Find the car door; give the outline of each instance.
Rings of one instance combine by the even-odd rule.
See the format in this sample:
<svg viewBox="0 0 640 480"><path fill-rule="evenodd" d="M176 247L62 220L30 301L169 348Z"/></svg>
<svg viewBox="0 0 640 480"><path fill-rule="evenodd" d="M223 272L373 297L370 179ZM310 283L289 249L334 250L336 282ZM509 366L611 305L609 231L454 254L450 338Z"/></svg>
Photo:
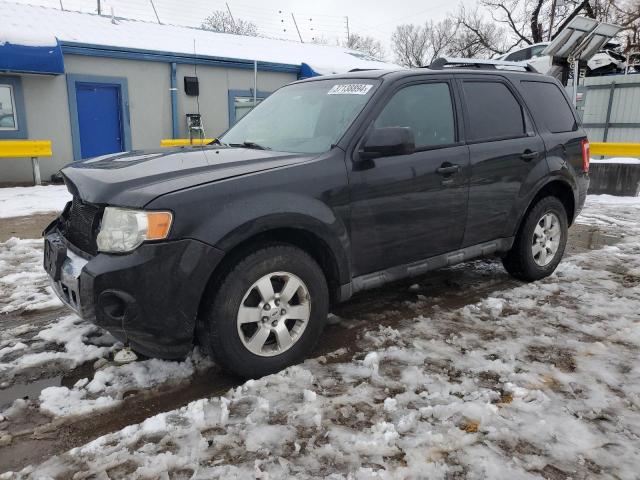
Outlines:
<svg viewBox="0 0 640 480"><path fill-rule="evenodd" d="M516 91L504 77L483 76L459 79L464 102L466 136L470 151L471 175L469 190L469 205L463 247L513 235L513 230L518 218L519 206L528 191L528 179L539 178L547 172L544 143L533 127L530 116Z"/></svg>
<svg viewBox="0 0 640 480"><path fill-rule="evenodd" d="M349 175L351 202L351 222L353 271L355 276L380 270L454 250L459 247L463 236L467 202L468 165L469 157L467 148L461 140L457 119L460 115L459 106L455 100L454 87L451 81L444 79L433 81L409 81L397 86L388 93L373 116L367 131L382 127L408 127L412 129L416 143L416 151L410 154L382 157L359 162L358 153L366 133L356 147Z"/></svg>

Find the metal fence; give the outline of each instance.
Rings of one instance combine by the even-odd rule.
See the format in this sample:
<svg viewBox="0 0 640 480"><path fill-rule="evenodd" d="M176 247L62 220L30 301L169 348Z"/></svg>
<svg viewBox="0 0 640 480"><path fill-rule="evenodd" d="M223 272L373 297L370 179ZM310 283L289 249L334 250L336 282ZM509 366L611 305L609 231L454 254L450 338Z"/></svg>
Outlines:
<svg viewBox="0 0 640 480"><path fill-rule="evenodd" d="M579 85L577 107L590 140L594 142L640 142L640 74L620 75L584 78L584 84Z"/></svg>

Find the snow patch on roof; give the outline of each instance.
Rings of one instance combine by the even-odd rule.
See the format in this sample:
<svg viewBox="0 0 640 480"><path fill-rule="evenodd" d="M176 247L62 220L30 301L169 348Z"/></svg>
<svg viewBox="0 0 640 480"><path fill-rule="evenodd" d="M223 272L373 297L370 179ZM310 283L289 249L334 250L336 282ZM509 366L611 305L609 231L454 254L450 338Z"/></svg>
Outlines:
<svg viewBox="0 0 640 480"><path fill-rule="evenodd" d="M0 1L0 16L3 20L0 41L15 43L22 41L35 42L51 42L52 38L64 42L70 42L122 49L137 49L187 55L194 55L194 48L198 57L218 57L296 65L306 62L318 73L343 73L355 68L376 69L400 68L396 65L368 58L359 52L345 48L272 39L219 33L193 28L118 18L114 23L110 17L93 14L59 10L55 8L17 4Z"/></svg>

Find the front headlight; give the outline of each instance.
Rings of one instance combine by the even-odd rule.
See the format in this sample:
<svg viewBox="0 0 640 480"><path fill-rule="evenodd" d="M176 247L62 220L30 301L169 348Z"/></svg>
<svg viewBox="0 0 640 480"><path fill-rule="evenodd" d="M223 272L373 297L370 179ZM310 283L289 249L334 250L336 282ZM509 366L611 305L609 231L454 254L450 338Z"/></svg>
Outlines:
<svg viewBox="0 0 640 480"><path fill-rule="evenodd" d="M103 216L100 230L97 236L97 246L99 251L106 252L130 252L147 240L159 240L167 237L172 223L172 214L168 212L145 211L112 207L106 207Z"/></svg>

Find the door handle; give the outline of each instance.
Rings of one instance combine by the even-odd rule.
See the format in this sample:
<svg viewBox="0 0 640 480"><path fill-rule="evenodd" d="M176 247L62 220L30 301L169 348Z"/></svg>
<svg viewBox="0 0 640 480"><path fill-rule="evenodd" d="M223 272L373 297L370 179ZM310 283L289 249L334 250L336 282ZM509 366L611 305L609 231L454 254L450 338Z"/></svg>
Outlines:
<svg viewBox="0 0 640 480"><path fill-rule="evenodd" d="M436 173L443 175L449 175L460 172L460 165L454 164L453 165L449 164L442 164L444 165L436 169Z"/></svg>
<svg viewBox="0 0 640 480"><path fill-rule="evenodd" d="M536 151L532 151L528 149L527 149L520 156L522 160L528 161L532 160L538 157L540 152Z"/></svg>

